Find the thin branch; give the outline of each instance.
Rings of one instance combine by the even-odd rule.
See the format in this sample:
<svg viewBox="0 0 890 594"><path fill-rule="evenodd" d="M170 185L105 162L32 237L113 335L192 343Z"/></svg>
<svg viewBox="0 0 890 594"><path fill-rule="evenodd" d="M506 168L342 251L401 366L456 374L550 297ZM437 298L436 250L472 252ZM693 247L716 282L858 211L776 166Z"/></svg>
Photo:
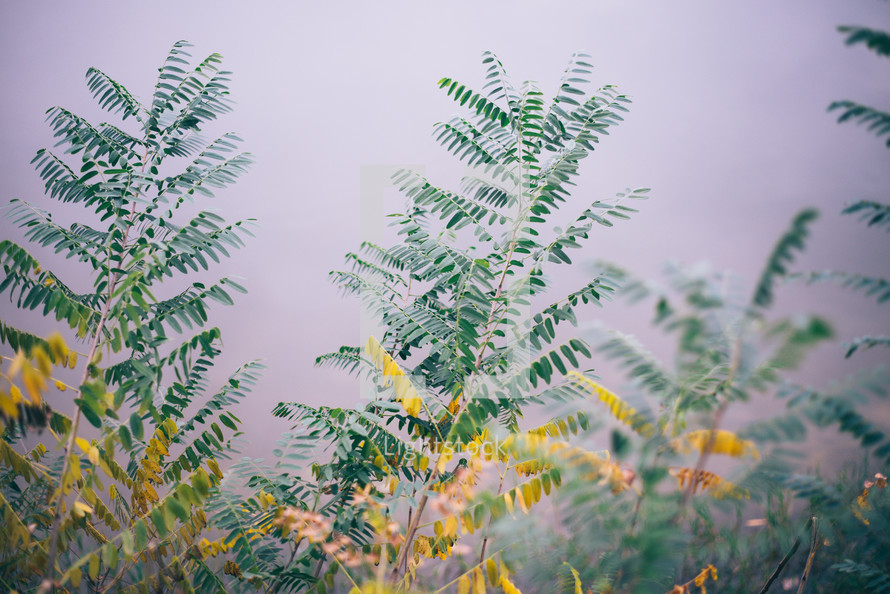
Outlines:
<svg viewBox="0 0 890 594"><path fill-rule="evenodd" d="M819 541L818 537L817 520L816 516L811 516L810 520L812 528L811 545L809 554L806 563L805 568L800 580L797 594L803 594L813 564L815 553L818 547Z"/></svg>
<svg viewBox="0 0 890 594"><path fill-rule="evenodd" d="M410 522L406 534L404 543L399 551L391 577L394 580L398 577L400 565L407 562L408 551L412 540L418 530L423 513L429 498L429 494L427 490L428 485L438 476L438 459L427 483L424 487L424 494L418 504L417 510L412 522Z"/></svg>
<svg viewBox="0 0 890 594"><path fill-rule="evenodd" d="M758 594L765 594L773 583L779 576L782 571L801 544L801 536L798 536L789 551L780 562ZM815 517L811 516L808 520L805 528L815 521Z"/></svg>

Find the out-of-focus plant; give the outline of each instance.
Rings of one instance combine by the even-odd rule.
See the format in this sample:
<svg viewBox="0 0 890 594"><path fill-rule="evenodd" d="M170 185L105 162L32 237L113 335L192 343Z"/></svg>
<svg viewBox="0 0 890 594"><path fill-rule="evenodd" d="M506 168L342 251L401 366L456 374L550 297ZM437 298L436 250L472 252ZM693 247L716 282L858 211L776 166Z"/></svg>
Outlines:
<svg viewBox="0 0 890 594"><path fill-rule="evenodd" d="M828 271L797 275L808 282L834 282L852 290L864 292L866 296L873 297L880 303L890 302L890 280L886 279L841 271ZM838 123L853 122L864 126L881 139L890 133L890 113L849 100L834 101L829 107L829 111L841 111ZM870 199L861 199L846 207L841 213L856 216L869 227L890 231L890 205ZM845 35L847 45L863 44L880 56L885 57L890 56L890 36L887 32L856 26L839 26L839 31ZM854 352L875 347L890 347L890 336L881 334L873 336L864 336L856 338L846 345L846 357L852 356ZM890 442L884 450L885 456L890 456ZM885 145L890 147L890 137Z"/></svg>
<svg viewBox="0 0 890 594"><path fill-rule="evenodd" d="M762 419L740 429L738 436L758 445L762 462L739 473L737 484L751 499L718 501L677 495L644 487L638 504L617 506L583 481L570 481L562 487L556 520L540 525L533 540L540 543L519 578L539 590L551 580L547 570L564 562L563 583L566 591L582 583L596 592L659 591L659 583L675 572L674 592L705 590L705 567L717 566L720 592L782 591L813 592L890 592L887 478L867 466L885 469L890 453L886 420L863 409L881 407L890 381L884 368L864 372L820 390L787 381L782 372L799 364L810 347L830 336L829 326L819 319L800 317L770 323L766 315L779 281L833 281L886 302L890 295L888 280L840 272L790 273L792 252L802 248L813 213L803 212L776 247L750 301L741 300L728 278L675 269L670 272L671 287L682 297L681 308L668 293L615 273L625 292L634 298L655 297L656 324L677 335L676 362L665 366L630 337L612 332L597 350L624 363L638 396L661 399L660 426L685 417L716 426L727 417L726 406L756 398L770 407ZM805 438L808 427L834 427L858 440L869 464L844 472L832 481L801 472L787 447ZM636 456L643 480L670 472L683 484L700 469L705 480L713 480L705 469L706 451L693 472L670 470L660 450L612 431L613 450ZM833 103L830 108L843 110L840 121L860 121L880 137L890 131L888 114L848 101ZM861 27L841 27L849 45L862 42L881 55L890 55L890 35ZM890 219L888 206L865 199L846 208L843 214L858 214L871 226L884 227ZM858 338L845 345L847 358L860 349L889 345L885 336ZM501 527L505 538L527 538L529 532L504 523Z"/></svg>
<svg viewBox="0 0 890 594"><path fill-rule="evenodd" d="M610 439L617 463L632 466L640 479L640 496L616 500L581 478L565 479L556 503L557 514L540 519L535 528L498 524L499 538L525 542L521 549L525 567L517 579L538 591L552 578L547 570L564 564L563 579L568 592L573 581L569 567L578 573L580 583L596 592L669 591L666 580L695 591L695 578L710 564L718 570L720 592L747 592L761 588L795 541L832 544L818 550L817 564L806 571L807 555L796 556L783 567L783 579L795 581L808 571L812 591L833 591L833 584L855 582L840 580L829 559L840 560L846 555L865 564L886 555L889 544L882 531L887 496L879 486L861 496L864 479L880 486L883 479L858 471L827 485L821 478L802 473L794 446L805 439L809 428L838 420L829 415L839 401L860 420L854 424L847 418L841 425L861 440L879 425L858 409L860 403L874 405L874 396L886 397L888 376L880 369L818 391L790 383L784 373L801 363L808 350L832 336L829 326L817 317L770 320L767 313L773 290L763 291L766 276L785 276L787 265L775 266L777 259L788 263L791 254L781 246L799 245L805 234L800 215L779 243L752 299L727 276L674 266L669 272L669 291L633 279L618 269L612 273L623 294L655 301L655 324L676 337L675 362L667 366L630 336L613 331L596 331L599 352L626 367L631 382L623 396L655 419L652 423L666 432L659 438L646 438L613 423ZM797 538L809 515L816 517L816 542L809 531ZM693 464L681 466L676 456L690 449L699 456ZM754 464L729 463L728 456L753 460ZM676 479L680 494L668 489L670 474ZM859 517L867 508L869 525ZM681 430L686 438L670 437ZM725 433L727 423L735 432Z"/></svg>
<svg viewBox="0 0 890 594"><path fill-rule="evenodd" d="M0 536L0 587L6 591L89 589L96 592L126 588L191 590L191 581L219 583L202 559L220 545L202 539L208 522L204 509L212 489L223 475L218 460L225 457L240 422L228 409L251 389L261 366L251 362L234 373L220 390L208 390L208 375L221 346L220 331L206 326L211 302L232 305L231 291L244 290L228 277L211 284L183 280L190 274L205 271L243 245L247 222L228 224L211 210L195 210L196 198L208 198L245 172L251 159L237 150L238 137L227 133L208 143L200 134L205 125L230 110L228 76L217 53L192 66L185 41L174 46L162 67L150 102L144 105L119 82L93 67L86 72L87 86L101 108L121 116L122 124L93 123L59 106L48 110L48 120L58 141L53 150L39 150L33 161L50 198L82 208L82 216L69 226L56 222L55 214L15 199L6 212L32 245L66 256L68 264L51 268L13 241L0 240L0 288L20 310L36 310L59 323L80 346L70 347L58 332L45 340L5 321L0 324L0 339L15 355L2 357L0 372L0 508L4 524ZM39 441L33 430L49 432L49 441Z"/></svg>

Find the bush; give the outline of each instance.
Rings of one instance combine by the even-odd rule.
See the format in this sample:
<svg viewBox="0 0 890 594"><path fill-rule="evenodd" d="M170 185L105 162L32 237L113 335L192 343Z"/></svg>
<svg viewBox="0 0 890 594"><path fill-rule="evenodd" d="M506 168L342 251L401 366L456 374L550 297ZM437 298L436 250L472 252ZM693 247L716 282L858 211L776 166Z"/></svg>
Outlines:
<svg viewBox="0 0 890 594"><path fill-rule="evenodd" d="M4 429L0 445L0 503L3 511L2 584L8 590L67 588L116 589L132 583L189 590L190 580L211 574L204 563L201 536L207 531L206 500L222 475L219 460L226 457L240 421L227 409L250 390L262 366L251 362L235 372L221 389L210 391L206 377L221 349L220 330L206 327L210 302L232 305L231 292L245 290L228 277L209 285L183 282L180 275L205 270L242 246L249 222L227 223L211 210L188 214L193 203L234 182L250 166L250 155L236 152L238 137L228 133L207 144L200 135L203 125L230 111L227 72L220 70L221 58L215 53L191 68L185 42L178 42L164 61L150 105L140 104L124 86L93 67L86 74L89 89L102 109L121 116L122 124L93 124L60 106L48 110L48 119L62 151L40 150L33 161L51 199L83 207L83 216L68 228L54 222L53 215L26 202L14 201L7 212L31 243L63 255L73 263L58 271L46 269L24 248L8 240L0 241L1 288L21 310L40 309L65 327L85 349L71 348L59 332L46 339L2 323L0 337L17 355L4 358L0 404ZM72 409L52 410L45 401L51 389L74 395ZM32 430L48 429L52 440L18 452ZM69 283L83 284L89 278L90 291L80 295ZM185 170L175 173L176 159L191 160Z"/></svg>

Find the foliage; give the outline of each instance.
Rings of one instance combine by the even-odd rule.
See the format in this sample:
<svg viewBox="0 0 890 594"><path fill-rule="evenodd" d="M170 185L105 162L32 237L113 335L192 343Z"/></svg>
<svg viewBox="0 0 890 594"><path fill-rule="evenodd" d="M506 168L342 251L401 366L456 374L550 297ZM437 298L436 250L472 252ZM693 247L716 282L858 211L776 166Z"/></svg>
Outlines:
<svg viewBox="0 0 890 594"><path fill-rule="evenodd" d="M94 67L86 71L87 86L98 104L123 122L94 124L60 106L47 110L48 122L58 140L55 150L41 149L32 160L50 198L85 210L74 224L63 225L50 213L29 202L14 200L6 213L33 246L65 256L66 266L55 271L13 241L0 240L1 289L20 310L38 310L58 322L78 346L70 347L59 332L46 339L3 323L0 338L15 354L3 357L0 384L3 433L0 442L0 501L4 521L0 578L5 590L173 588L187 592L209 572L203 560L208 551L206 505L223 475L218 461L227 457L240 420L228 409L248 394L262 366L251 362L234 372L221 389L211 389L207 379L221 346L220 331L207 325L211 301L230 306L242 287L228 277L209 284L183 280L185 274L206 271L243 244L250 222L227 223L211 210L195 210L196 198L208 198L243 174L251 161L249 154L236 152L238 137L229 132L207 143L201 130L229 110L228 72L220 69L221 57L214 53L192 67L186 42L176 42L163 64L150 103L142 104L123 85ZM49 432L49 441L35 444L34 430Z"/></svg>
<svg viewBox="0 0 890 594"><path fill-rule="evenodd" d="M654 301L656 324L676 339L673 366L662 365L631 339L615 331L597 330L598 352L625 364L631 381L623 397L636 402L658 400L661 411L653 425L683 434L670 440L643 439L643 435L612 423L611 441L618 463L632 466L640 485L640 498L617 503L582 478L564 480L556 504L561 513L534 523L533 528L502 525L498 540L523 540L524 569L518 581L539 592L553 579L548 569L564 561L579 570L583 584L598 584L594 591L634 592L668 591L671 577L676 588L690 587L701 568L711 564L718 569L720 592L751 592L752 584L760 588L791 545L800 524L789 508L803 504L818 520L818 538L834 544L818 550L818 564L810 572L811 583L832 592L836 584L848 584L832 566L847 557L882 569L888 545L880 524L863 524L858 513L888 504L883 490L874 488L865 505L860 492L865 473L858 471L829 486L816 477L799 474L793 445L805 439L809 427L833 426L857 438L880 466L886 464L886 427L860 410L861 406L887 396L888 376L883 370L857 376L820 391L790 383L783 374L799 365L807 351L831 337L830 327L818 318L769 319L749 293L725 275L673 266L668 272L669 290L655 289L611 267L614 276L637 297ZM782 579L799 579L805 568L806 554L785 566ZM746 425L737 421L750 402L765 413ZM690 451L699 455L695 464L680 465L673 459ZM668 475L676 478L680 493L669 493L662 482ZM738 459L731 465L712 459L720 454ZM734 424L734 433L720 426L723 422ZM657 365L658 381L650 380Z"/></svg>
<svg viewBox="0 0 890 594"><path fill-rule="evenodd" d="M829 111L840 109L844 113L839 117L838 122L855 121L866 126L879 137L886 135L890 129L890 114L873 108L845 100L832 103L829 107ZM868 295L877 295L879 303L890 299L890 280L879 278L867 278L860 276L834 272L819 273L807 276L808 283L817 280L840 280L844 286L865 290ZM881 57L890 56L890 35L886 32L860 27L839 27L839 31L847 35L847 45L865 43L867 47ZM867 222L867 227L886 228L890 222L890 205L871 200L858 200L844 209L843 214L858 215L860 220ZM856 352L877 346L890 347L890 335L856 337L847 344L845 356L849 358ZM890 148L890 139L886 144Z"/></svg>
<svg viewBox="0 0 890 594"><path fill-rule="evenodd" d="M804 209L779 238L753 288L724 274L672 265L666 290L655 287L605 263L576 290L554 297L552 275L574 264L570 252L636 211L630 203L648 197L648 188L629 189L594 201L557 228L584 160L621 120L630 100L611 86L587 92L592 67L584 54L573 55L552 101L531 81L514 87L497 57L485 52L486 83L480 93L449 77L438 84L464 111L435 128L436 140L470 170L457 190L446 189L410 170L398 171L392 181L406 197L405 211L390 216L400 241L388 248L365 242L330 279L347 294L357 296L381 330L315 361L361 377L371 396L355 409L281 401L271 414L292 424L268 459L241 458L223 471L218 461L232 455L240 421L229 410L256 383L261 365L249 362L213 392L207 376L220 350L220 332L205 328L210 300L229 306L235 282L193 283L177 293L160 285L184 273L204 271L241 244L246 223L227 224L208 210L189 214L193 198L232 183L251 163L231 133L205 144L199 129L228 110L227 77L215 53L188 72L186 44L179 42L163 65L151 104L143 107L122 85L91 68L87 83L101 107L134 121L135 134L107 123L95 126L59 107L48 112L65 154L40 151L34 161L52 199L92 208L97 220L59 226L48 212L14 201L9 212L32 243L63 253L89 274L92 290L82 294L12 241L0 241L1 287L18 307L52 316L89 349L73 350L59 333L45 339L2 322L0 339L16 353L2 362L0 503L5 527L0 564L4 586L15 590L61 588L228 591L474 592L703 592L715 581L722 592L767 590L781 578L821 591L888 588L887 492L884 474L861 471L831 482L797 471L794 446L815 425L850 433L879 464L890 460L890 436L859 404L886 395L887 375L881 369L820 389L787 380L812 349L834 337L830 323L816 316L774 317L770 309L784 280L836 280L885 302L888 284L880 279L836 273L794 275L788 270L807 239L817 212ZM673 361L665 362L627 334L577 325L615 294L655 302L655 325L674 340ZM590 366L608 358L628 372L627 386L606 386ZM75 394L73 415L64 415L45 404L52 387ZM863 202L848 208L878 228L886 223L883 205ZM850 40L883 50L880 34L850 29ZM734 414L755 400L767 413L745 424ZM48 430L55 443L31 445L33 430ZM178 157L190 159L184 172L167 173ZM863 336L855 349L883 341ZM66 379L80 363L81 380Z"/></svg>
<svg viewBox="0 0 890 594"><path fill-rule="evenodd" d="M582 161L622 118L628 99L608 85L591 94L582 90L592 69L586 56L578 54L570 61L555 99L547 101L534 83L513 87L496 55L484 54L487 82L481 94L448 77L438 85L468 112L436 126L437 141L471 169L457 192L441 188L412 171L398 171L392 182L409 198L406 211L391 216L402 242L388 249L367 243L346 258L351 270L334 271L331 278L348 294L356 294L382 327L382 335L369 337L364 348L344 347L318 359L318 364L336 366L374 381L375 397L360 409L314 408L295 402L279 404L274 413L294 422L294 435L329 446L329 459L311 464L311 477L288 470L288 488L268 489L276 480L247 472L243 478L262 489L256 496L234 503L263 535L233 558L245 576L258 576L272 589L285 586L273 576L300 574L286 585L326 590L331 572L342 571L357 582L376 574L376 587L411 589L426 558L449 558L464 536L482 531L481 561L453 578L460 591L481 591L485 570L489 584L510 591L512 568L497 550L486 555L486 525L519 509L524 513L559 486L565 469L575 469L610 485L617 494L629 488L628 476L606 454L570 444L566 439L588 428L588 414L570 412L530 431L519 428L524 413L536 405L582 400L589 394L591 377L582 371L592 350L579 338L562 339L561 322L576 325L581 306L600 303L614 288L607 274L598 276L571 293L538 305L550 284L545 272L572 261L569 254L592 235L595 223L606 228L636 212L628 202L645 198L649 189L626 190L609 199L595 200L565 227L550 231L554 214L567 199ZM324 518L324 537L286 538L262 503L265 493L273 497L279 511L293 509ZM355 559L335 544L344 539L353 547L377 551L380 567L343 569ZM374 527L375 513L387 524L407 522L393 542ZM291 552L275 558L287 564L273 566L254 555L264 545ZM485 479L501 482L496 494L480 492L474 486ZM603 401L619 416L631 421L614 396ZM486 463L498 472L484 479Z"/></svg>
<svg viewBox="0 0 890 594"><path fill-rule="evenodd" d="M436 126L436 140L470 168L458 192L442 188L412 171L398 171L392 181L407 197L406 211L390 215L401 242L388 248L368 243L346 257L349 268L330 274L345 293L357 296L382 329L362 346L346 346L318 358L317 365L338 367L370 382L373 398L354 409L281 402L273 413L294 423L291 437L284 439L272 465L244 459L233 474L254 489L246 499L231 489L216 521L238 545L227 554L241 576L228 579L227 589L260 584L267 590L403 592L436 583L437 591L482 592L487 589L543 591L703 591L709 579L728 584L766 582L776 542L743 577L735 577L726 548L740 546L713 534L714 514L770 505L774 495L792 493L786 443L804 438L808 421L822 419L826 408L846 401L840 396L784 385L783 372L797 367L811 348L833 336L828 322L816 317L768 318L775 292L807 237L816 212L803 210L780 238L751 295L725 277L675 267L670 277L675 294L655 293L616 266L608 266L578 290L546 301L551 271L573 262L568 252L590 238L597 223L605 228L635 212L626 202L647 196L645 187L594 202L568 225L550 231L585 158L626 112L627 99L608 86L588 96L581 88L591 71L587 56L575 55L552 102L533 83L513 87L496 56L486 53L486 85L480 93L448 77L438 85L467 111ZM657 299L656 322L677 339L676 363L665 366L630 337L614 332L595 337L598 351L568 329L586 316L583 304L600 304L620 288ZM788 413L732 431L720 426L728 410L767 392L787 394ZM634 379L630 392L620 395L591 374L588 358L615 358ZM840 426L873 447L875 429L860 416L847 416ZM730 480L708 464L717 455L736 461L738 479ZM611 427L611 448L596 448L596 435L603 425ZM528 429L525 416L555 415L545 424ZM792 390L806 390L811 398L789 396Z"/></svg>

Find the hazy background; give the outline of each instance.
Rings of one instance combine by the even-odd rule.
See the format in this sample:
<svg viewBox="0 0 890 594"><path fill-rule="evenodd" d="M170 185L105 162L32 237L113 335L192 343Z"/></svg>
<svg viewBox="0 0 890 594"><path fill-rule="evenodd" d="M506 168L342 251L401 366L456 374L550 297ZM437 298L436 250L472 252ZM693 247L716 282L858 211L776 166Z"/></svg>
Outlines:
<svg viewBox="0 0 890 594"><path fill-rule="evenodd" d="M260 226L247 248L214 270L220 275L239 275L251 292L231 308L214 307L210 321L222 328L226 351L218 368L219 380L247 359L263 359L268 366L264 381L248 403L237 410L257 456L266 452L283 428L268 413L279 400L300 400L314 404L357 405L357 384L341 372L313 369L314 356L359 341L358 302L341 299L326 277L360 241L360 168L366 164L419 163L434 183L455 188L464 168L432 141L432 126L458 110L434 83L448 75L480 90L483 84L482 50L496 51L516 83L533 78L552 96L572 51L585 50L593 55L595 85L614 84L635 100L625 120L585 163L570 212L629 187L651 186L652 198L631 222L598 231L579 260L605 258L651 278L667 259L709 262L714 269L731 269L753 282L777 237L800 208L816 205L823 213L798 270L834 268L890 276L887 237L837 213L858 198L887 200L890 181L887 153L881 142L855 126L839 126L825 108L832 100L848 98L887 109L890 96L890 63L861 48L845 48L835 27L851 23L890 30L890 5L875 0L694 2L690 1L272 3L268 2L5 2L0 3L0 203L17 197L47 207L42 184L29 163L37 148L53 146L43 111L57 104L99 121L109 118L94 107L83 78L87 68L96 65L144 100L150 99L157 71L173 41L191 40L196 60L219 51L234 74L232 87L237 109L210 130L238 132L258 161L250 174L212 201L228 219L256 217ZM889 313L861 296L826 287L782 291L778 311L815 311L833 319L842 338L890 329ZM816 385L889 358L877 349L845 362L837 344L823 348L798 377ZM669 348L648 331L649 310L620 307L588 311L615 327L637 335L664 356ZM0 318L46 334L54 326L17 312L4 297L0 302ZM594 360L607 385L620 387L623 380L613 369ZM21 233L2 220L0 236L20 240ZM584 271L558 285L575 289ZM888 419L886 405L875 412Z"/></svg>

